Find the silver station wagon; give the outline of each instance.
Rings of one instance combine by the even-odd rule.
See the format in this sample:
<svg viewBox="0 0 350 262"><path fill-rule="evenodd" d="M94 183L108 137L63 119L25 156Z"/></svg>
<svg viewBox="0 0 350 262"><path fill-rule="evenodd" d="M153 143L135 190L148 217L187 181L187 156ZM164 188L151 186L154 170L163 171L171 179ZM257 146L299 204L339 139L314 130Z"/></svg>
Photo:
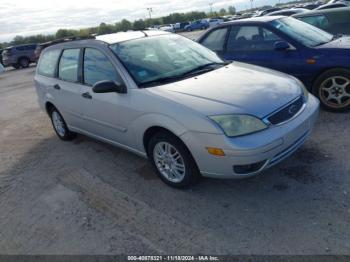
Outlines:
<svg viewBox="0 0 350 262"><path fill-rule="evenodd" d="M68 140L74 138L77 132L126 149L149 159L159 176L166 184L176 187L183 187L196 183L201 176L217 178L243 178L258 174L289 156L301 146L308 137L318 115L319 103L317 99L306 91L302 83L295 78L288 75L256 66L235 62L229 64L220 59L214 52L182 36L158 31L139 31L98 36L94 39L67 42L49 47L42 53L36 72L35 83L40 105L50 116L55 131L61 140Z"/></svg>

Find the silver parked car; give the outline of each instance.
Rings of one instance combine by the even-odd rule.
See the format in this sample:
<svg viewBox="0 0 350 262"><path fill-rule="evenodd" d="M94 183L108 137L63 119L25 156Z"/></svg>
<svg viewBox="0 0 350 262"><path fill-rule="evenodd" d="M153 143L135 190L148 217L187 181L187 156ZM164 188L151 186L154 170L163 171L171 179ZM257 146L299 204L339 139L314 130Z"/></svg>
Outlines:
<svg viewBox="0 0 350 262"><path fill-rule="evenodd" d="M35 78L35 82L40 105L51 117L54 129L59 137L64 140L72 139L76 133L84 134L131 151L143 157L148 157L161 179L169 185L177 187L187 186L196 182L200 175L217 178L243 178L257 174L281 161L298 149L308 137L318 115L319 101L306 91L302 83L293 77L264 68L241 63L226 64L212 51L184 37L159 31L129 32L99 36L95 39L69 42L48 47L41 56Z"/></svg>

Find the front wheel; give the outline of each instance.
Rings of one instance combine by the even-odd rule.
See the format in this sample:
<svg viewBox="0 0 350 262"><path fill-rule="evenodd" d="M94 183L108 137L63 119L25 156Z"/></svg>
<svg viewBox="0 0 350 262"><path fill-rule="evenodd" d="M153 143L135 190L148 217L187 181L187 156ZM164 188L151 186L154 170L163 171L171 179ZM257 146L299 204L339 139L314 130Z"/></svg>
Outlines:
<svg viewBox="0 0 350 262"><path fill-rule="evenodd" d="M313 92L320 100L323 107L328 110L338 112L348 110L350 109L350 70L344 69L333 69L324 73L316 80L314 85Z"/></svg>
<svg viewBox="0 0 350 262"><path fill-rule="evenodd" d="M148 151L149 158L159 177L168 185L178 188L185 188L198 182L200 175L196 164L190 152L180 139L170 133L164 132L160 132L153 136L149 142Z"/></svg>
<svg viewBox="0 0 350 262"><path fill-rule="evenodd" d="M76 133L70 131L67 126L65 121L62 116L56 108L52 108L50 112L50 115L53 127L56 133L59 138L65 141L75 138L76 134Z"/></svg>

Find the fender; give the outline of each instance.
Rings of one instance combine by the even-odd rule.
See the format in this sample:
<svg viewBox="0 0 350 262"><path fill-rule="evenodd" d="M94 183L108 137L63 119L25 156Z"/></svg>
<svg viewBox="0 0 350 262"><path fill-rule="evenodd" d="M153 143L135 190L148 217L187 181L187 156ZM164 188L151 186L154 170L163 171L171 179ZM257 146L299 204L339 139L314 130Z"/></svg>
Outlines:
<svg viewBox="0 0 350 262"><path fill-rule="evenodd" d="M153 113L149 113L151 114L146 114L141 116L134 121L131 125L129 130L133 130L134 133L131 135L134 137L135 145L136 149L145 153L145 149L143 143L143 137L147 129L157 126L157 127L161 127L168 130L174 134L179 137L187 131L187 128L178 121L171 117L166 115Z"/></svg>

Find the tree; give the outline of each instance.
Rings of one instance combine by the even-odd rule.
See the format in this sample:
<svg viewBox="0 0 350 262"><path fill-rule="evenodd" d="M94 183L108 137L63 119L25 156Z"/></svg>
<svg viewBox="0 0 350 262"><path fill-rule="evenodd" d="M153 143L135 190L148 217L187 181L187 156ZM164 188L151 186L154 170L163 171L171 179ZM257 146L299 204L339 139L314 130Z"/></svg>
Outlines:
<svg viewBox="0 0 350 262"><path fill-rule="evenodd" d="M234 15L236 12L236 10L234 6L230 6L228 9L229 14Z"/></svg>
<svg viewBox="0 0 350 262"><path fill-rule="evenodd" d="M219 12L220 15L223 16L227 14L227 12L225 8L221 8Z"/></svg>
<svg viewBox="0 0 350 262"><path fill-rule="evenodd" d="M145 29L145 24L144 20L140 19L138 20L136 20L133 24L133 29L136 30L141 30Z"/></svg>
<svg viewBox="0 0 350 262"><path fill-rule="evenodd" d="M78 31L74 30L64 29L60 29L56 32L55 36L57 40L58 39L74 36L78 34Z"/></svg>
<svg viewBox="0 0 350 262"><path fill-rule="evenodd" d="M122 31L127 31L132 29L132 23L129 21L125 19L122 20L122 21L115 24L115 27L117 32Z"/></svg>
<svg viewBox="0 0 350 262"><path fill-rule="evenodd" d="M105 23L101 23L98 29L98 34L102 35L103 34L108 34L113 33L114 29L113 25L110 25Z"/></svg>

